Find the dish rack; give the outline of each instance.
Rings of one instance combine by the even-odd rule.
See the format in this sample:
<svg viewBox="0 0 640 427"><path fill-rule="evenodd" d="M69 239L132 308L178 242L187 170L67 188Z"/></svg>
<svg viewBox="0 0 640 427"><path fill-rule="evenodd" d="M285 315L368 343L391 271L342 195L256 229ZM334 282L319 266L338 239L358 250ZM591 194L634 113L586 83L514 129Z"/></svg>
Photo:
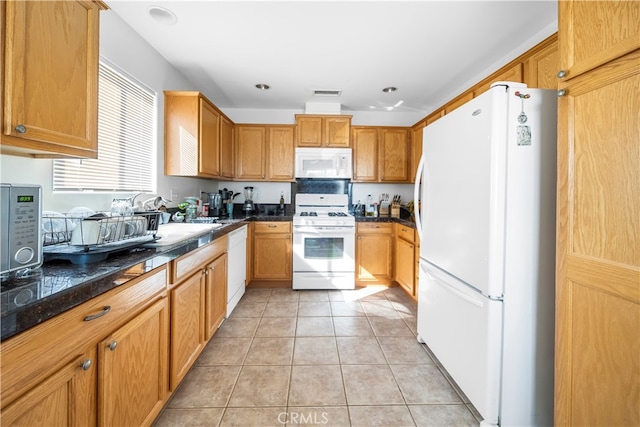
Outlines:
<svg viewBox="0 0 640 427"><path fill-rule="evenodd" d="M134 247L155 240L155 236L158 230L161 212L157 211L135 213L130 216L111 216L105 213L93 214L89 216L81 214L61 214L54 216L42 216L42 232L44 260L66 259L75 264L84 264L104 260L110 254Z"/></svg>

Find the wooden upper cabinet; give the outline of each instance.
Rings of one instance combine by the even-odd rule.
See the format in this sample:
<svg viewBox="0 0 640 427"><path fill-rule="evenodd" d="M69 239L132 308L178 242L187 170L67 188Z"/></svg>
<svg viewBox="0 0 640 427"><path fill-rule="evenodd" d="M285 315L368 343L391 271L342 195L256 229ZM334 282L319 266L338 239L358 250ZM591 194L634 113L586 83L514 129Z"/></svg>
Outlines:
<svg viewBox="0 0 640 427"><path fill-rule="evenodd" d="M352 116L348 115L338 115L334 116L328 115L314 115L298 114L296 117L296 146L301 147L321 147L348 148L351 146L350 142L351 120Z"/></svg>
<svg viewBox="0 0 640 427"><path fill-rule="evenodd" d="M558 20L559 32L562 38L560 45L560 60L559 69L564 71L566 79L573 78L598 66L637 49L640 38L640 2L634 0L620 1L610 1L585 2L577 1L558 1L558 14L563 18Z"/></svg>
<svg viewBox="0 0 640 427"><path fill-rule="evenodd" d="M423 143L423 134L426 121L413 127L411 131L411 155L410 182L415 182L418 164L422 155Z"/></svg>
<svg viewBox="0 0 640 427"><path fill-rule="evenodd" d="M472 91L472 96L464 101L465 102L489 90L492 84L505 81L512 82L518 82L522 83L524 81L523 76L523 63L518 61L514 64L508 65L492 75L487 79L486 79ZM456 108L465 103L463 102L456 105ZM452 109L447 109L448 114L451 110Z"/></svg>
<svg viewBox="0 0 640 427"><path fill-rule="evenodd" d="M271 181L294 181L294 126L268 126L268 147L267 145L268 158L267 166L268 172L267 179Z"/></svg>
<svg viewBox="0 0 640 427"><path fill-rule="evenodd" d="M473 99L474 95L474 91L469 91L459 96L447 104L444 109L445 115L451 112L460 106Z"/></svg>
<svg viewBox="0 0 640 427"><path fill-rule="evenodd" d="M528 57L524 64L524 81L529 88L552 89L557 89L558 85L557 73L559 69L559 50L557 40L557 34L555 34L548 39L550 43Z"/></svg>
<svg viewBox="0 0 640 427"><path fill-rule="evenodd" d="M374 127L352 127L353 153L353 181L360 182L376 182L378 179L378 129Z"/></svg>
<svg viewBox="0 0 640 427"><path fill-rule="evenodd" d="M266 126L241 124L235 126L236 148L235 152L236 156L236 179L243 180L264 180L266 176L266 153L267 148L266 144L267 134Z"/></svg>
<svg viewBox="0 0 640 427"><path fill-rule="evenodd" d="M410 143L409 130L406 128L381 128L379 136L379 174L380 182L410 182L410 175L409 171L410 165L409 155L410 151Z"/></svg>
<svg viewBox="0 0 640 427"><path fill-rule="evenodd" d="M222 115L220 125L220 176L226 178L234 178L234 133L233 122Z"/></svg>
<svg viewBox="0 0 640 427"><path fill-rule="evenodd" d="M216 178L225 177L230 179L233 175L233 157L232 153L233 123L227 118L203 95L199 92L189 91L164 91L165 141L165 175Z"/></svg>
<svg viewBox="0 0 640 427"><path fill-rule="evenodd" d="M78 1L8 1L0 4L4 16L1 23L4 44L2 77L4 82L2 129L2 153L45 157L56 156L97 158L97 115L99 48L99 11L107 7L101 2Z"/></svg>
<svg viewBox="0 0 640 427"><path fill-rule="evenodd" d="M220 176L220 115L212 105L201 97L199 100L200 106L199 110L200 114L199 144L198 155L198 175L211 176Z"/></svg>

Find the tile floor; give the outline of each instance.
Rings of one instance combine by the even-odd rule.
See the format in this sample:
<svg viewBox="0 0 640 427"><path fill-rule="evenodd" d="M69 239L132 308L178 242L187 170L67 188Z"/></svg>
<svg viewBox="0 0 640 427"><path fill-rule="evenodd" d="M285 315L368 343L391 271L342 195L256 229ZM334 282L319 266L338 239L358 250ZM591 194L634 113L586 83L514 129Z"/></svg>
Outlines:
<svg viewBox="0 0 640 427"><path fill-rule="evenodd" d="M351 291L295 291L288 289L248 289L234 312L221 326L156 421L156 426L332 426L477 426L479 421L477 413L424 346L416 341L416 304L399 288L368 288Z"/></svg>

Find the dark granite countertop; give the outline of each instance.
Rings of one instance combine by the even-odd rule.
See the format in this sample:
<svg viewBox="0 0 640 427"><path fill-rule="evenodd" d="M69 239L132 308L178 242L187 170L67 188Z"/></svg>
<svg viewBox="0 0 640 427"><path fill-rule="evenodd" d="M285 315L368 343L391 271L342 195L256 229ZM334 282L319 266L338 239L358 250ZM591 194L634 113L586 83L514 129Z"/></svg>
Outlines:
<svg viewBox="0 0 640 427"><path fill-rule="evenodd" d="M182 241L171 246L147 247L140 247L109 256L105 261L75 266L67 261L54 261L45 263L29 277L3 281L0 290L0 341L8 338L85 302L145 273L157 268L246 224L250 221L291 221L293 216L275 215L259 215L251 217L243 217L222 220L223 226L199 237Z"/></svg>
<svg viewBox="0 0 640 427"><path fill-rule="evenodd" d="M387 222L398 223L415 229L416 227L415 223L409 219L398 218L392 217L374 217L356 216L355 218L356 222Z"/></svg>

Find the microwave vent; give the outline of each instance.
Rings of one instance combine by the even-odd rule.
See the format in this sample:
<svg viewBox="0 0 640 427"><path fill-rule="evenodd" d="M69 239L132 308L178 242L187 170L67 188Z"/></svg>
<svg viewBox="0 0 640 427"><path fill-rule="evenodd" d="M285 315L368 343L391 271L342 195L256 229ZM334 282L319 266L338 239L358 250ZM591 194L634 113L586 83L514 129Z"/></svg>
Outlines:
<svg viewBox="0 0 640 427"><path fill-rule="evenodd" d="M317 90L313 90L313 95L316 96L337 97L341 95L341 90L323 90L315 89Z"/></svg>

